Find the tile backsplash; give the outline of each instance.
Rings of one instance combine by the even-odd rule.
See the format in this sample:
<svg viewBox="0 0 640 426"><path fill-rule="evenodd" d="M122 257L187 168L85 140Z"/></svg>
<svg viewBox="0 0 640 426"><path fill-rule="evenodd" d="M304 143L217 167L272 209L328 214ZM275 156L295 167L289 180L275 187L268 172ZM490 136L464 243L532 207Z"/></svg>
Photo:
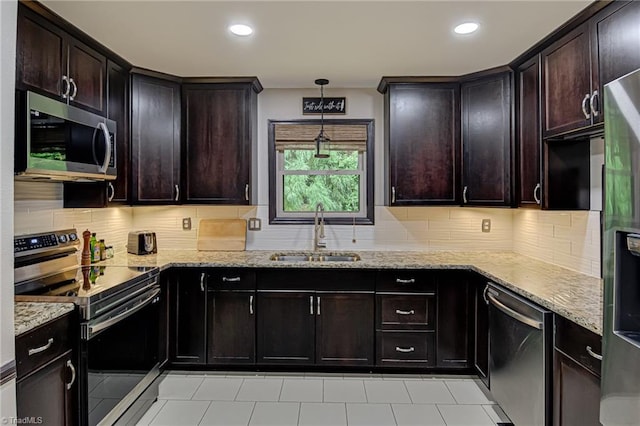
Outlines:
<svg viewBox="0 0 640 426"><path fill-rule="evenodd" d="M468 250L513 251L593 276L600 276L600 243L599 212L563 212L520 209L449 207L395 207L375 206L375 226L327 225L325 229L328 250ZM201 218L244 218L257 217L262 219L262 231L247 231L247 250L312 250L313 225L269 225L268 220L268 206L166 206L120 207L101 209L63 209L62 204L62 184L16 182L14 216L15 234L21 234L73 227L80 232L88 228L118 251L126 250L127 233L132 230L149 230L157 232L158 249L196 249L198 224ZM482 219L491 219L491 230L488 234L481 231ZM182 218L191 218L192 230L182 230Z"/></svg>

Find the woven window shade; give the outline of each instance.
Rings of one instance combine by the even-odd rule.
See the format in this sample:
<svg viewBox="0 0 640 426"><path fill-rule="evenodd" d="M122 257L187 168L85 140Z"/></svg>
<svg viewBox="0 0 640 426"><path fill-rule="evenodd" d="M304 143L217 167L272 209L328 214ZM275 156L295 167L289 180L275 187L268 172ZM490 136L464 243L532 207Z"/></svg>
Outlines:
<svg viewBox="0 0 640 426"><path fill-rule="evenodd" d="M275 124L275 146L276 150L281 151L288 149L296 149L315 150L315 140L321 129L321 125L297 124ZM330 139L329 150L347 150L366 151L367 139L367 125L324 125L325 135Z"/></svg>

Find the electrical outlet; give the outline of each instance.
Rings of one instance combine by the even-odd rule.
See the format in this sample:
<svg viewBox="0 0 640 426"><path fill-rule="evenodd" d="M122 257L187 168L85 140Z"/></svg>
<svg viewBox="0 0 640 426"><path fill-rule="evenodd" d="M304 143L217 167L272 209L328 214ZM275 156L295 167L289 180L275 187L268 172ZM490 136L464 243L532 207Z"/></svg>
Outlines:
<svg viewBox="0 0 640 426"><path fill-rule="evenodd" d="M491 230L491 220L489 219L483 219L482 222L482 232L489 233Z"/></svg>
<svg viewBox="0 0 640 426"><path fill-rule="evenodd" d="M260 231L261 229L261 219L259 218L249 218L248 221L248 230L256 231Z"/></svg>
<svg viewBox="0 0 640 426"><path fill-rule="evenodd" d="M183 230L191 230L191 218L189 217L182 219L182 226Z"/></svg>

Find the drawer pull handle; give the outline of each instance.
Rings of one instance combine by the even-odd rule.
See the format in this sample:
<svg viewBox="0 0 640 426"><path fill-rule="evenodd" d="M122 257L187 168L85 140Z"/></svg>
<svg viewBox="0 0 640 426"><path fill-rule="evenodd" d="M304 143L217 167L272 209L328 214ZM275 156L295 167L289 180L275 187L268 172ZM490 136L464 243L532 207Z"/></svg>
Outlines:
<svg viewBox="0 0 640 426"><path fill-rule="evenodd" d="M66 385L67 390L69 390L73 387L72 386L76 379L76 370L71 360L67 360L67 364L66 362L67 367L71 370L72 378L71 376L71 381L68 383Z"/></svg>
<svg viewBox="0 0 640 426"><path fill-rule="evenodd" d="M53 338L49 338L47 344L44 345L40 347L28 350L28 355L31 356L42 352L45 351L51 347L54 341L54 339Z"/></svg>
<svg viewBox="0 0 640 426"><path fill-rule="evenodd" d="M596 353L592 350L591 346L587 345L586 348L587 353L592 357L600 361L603 359L602 355L600 355Z"/></svg>
<svg viewBox="0 0 640 426"><path fill-rule="evenodd" d="M397 309L395 312L400 315L414 315L415 313L415 311L413 310L406 311L400 310Z"/></svg>
<svg viewBox="0 0 640 426"><path fill-rule="evenodd" d="M226 277L222 277L222 281L225 282L240 282L241 280L241 278L239 277L229 277L231 278Z"/></svg>
<svg viewBox="0 0 640 426"><path fill-rule="evenodd" d="M415 351L415 349L414 347L404 348L400 347L396 347L395 349L397 352L406 353L410 353Z"/></svg>
<svg viewBox="0 0 640 426"><path fill-rule="evenodd" d="M415 279L411 278L412 279L403 279L397 278L396 281L397 283L404 284L408 284L415 283Z"/></svg>

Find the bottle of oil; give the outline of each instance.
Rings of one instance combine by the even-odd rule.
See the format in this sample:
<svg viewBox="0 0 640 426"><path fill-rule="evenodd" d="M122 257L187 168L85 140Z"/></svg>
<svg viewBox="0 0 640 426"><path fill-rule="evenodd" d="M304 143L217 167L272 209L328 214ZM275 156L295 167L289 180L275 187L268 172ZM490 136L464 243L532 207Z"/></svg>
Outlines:
<svg viewBox="0 0 640 426"><path fill-rule="evenodd" d="M91 236L90 241L90 245L91 263L99 262L100 258L100 250L98 241L96 238L96 233L92 233Z"/></svg>

